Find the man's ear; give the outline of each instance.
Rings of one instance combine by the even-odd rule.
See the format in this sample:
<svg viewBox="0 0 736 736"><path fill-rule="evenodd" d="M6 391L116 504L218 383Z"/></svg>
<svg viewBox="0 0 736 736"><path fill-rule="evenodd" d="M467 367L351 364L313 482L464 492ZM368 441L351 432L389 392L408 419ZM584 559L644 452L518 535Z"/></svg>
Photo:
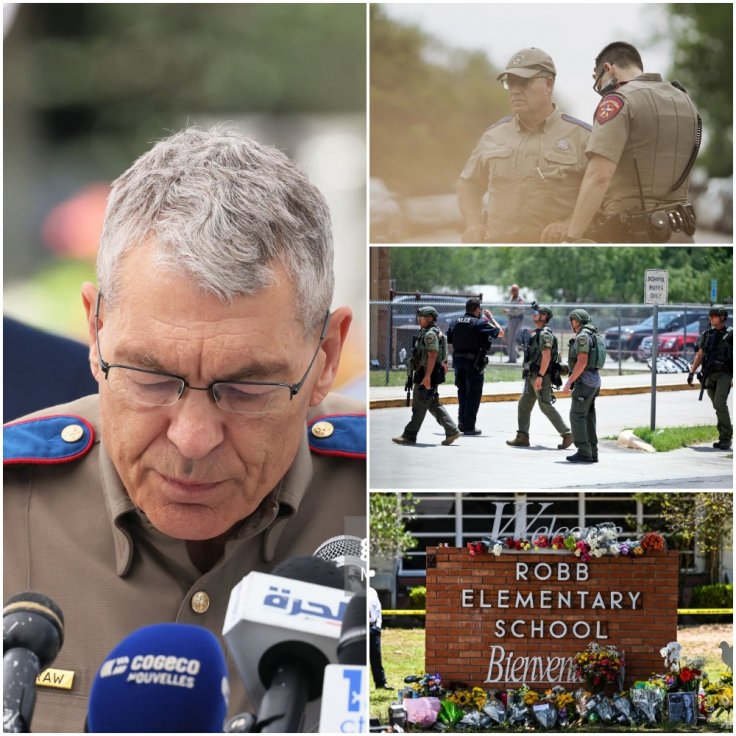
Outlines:
<svg viewBox="0 0 736 736"><path fill-rule="evenodd" d="M98 382L100 381L100 370L96 345L95 316L95 311L97 300L98 290L91 282L84 282L80 291L87 321L89 350L89 358L91 370L93 375ZM102 327L103 321L101 316L99 322L99 326Z"/></svg>
<svg viewBox="0 0 736 736"><path fill-rule="evenodd" d="M320 403L329 392L334 382L339 364L342 351L352 320L352 310L346 306L340 306L332 313L326 334L322 342L321 349L325 356L324 362L318 378L312 389L309 406L314 406Z"/></svg>

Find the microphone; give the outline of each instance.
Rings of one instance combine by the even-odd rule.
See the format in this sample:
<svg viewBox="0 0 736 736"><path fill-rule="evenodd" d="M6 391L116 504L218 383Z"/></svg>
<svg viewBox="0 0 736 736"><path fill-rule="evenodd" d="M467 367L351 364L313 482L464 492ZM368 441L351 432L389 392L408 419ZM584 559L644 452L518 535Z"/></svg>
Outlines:
<svg viewBox="0 0 736 736"><path fill-rule="evenodd" d="M337 651L338 663L342 665L366 665L366 652L367 636L366 631L367 603L366 594L356 594L348 604L343 621L340 638L337 645Z"/></svg>
<svg viewBox="0 0 736 736"><path fill-rule="evenodd" d="M367 603L365 594L353 596L347 607L337 648L338 664L327 665L324 678L319 729L321 733L364 732L367 719L366 705L367 695L366 634Z"/></svg>
<svg viewBox="0 0 736 736"><path fill-rule="evenodd" d="M42 594L29 591L12 596L6 601L3 611L3 723L5 732L16 733L29 732L36 700L35 681L39 673L53 662L62 646L64 618L61 609L52 599Z"/></svg>
<svg viewBox="0 0 736 736"><path fill-rule="evenodd" d="M222 632L246 690L253 701L261 703L252 731L298 733L304 724L306 703L320 699L325 666L337 660L337 646L347 605L348 595L343 588L343 575L333 563L314 557L288 559L275 568L272 574L252 572L232 589ZM307 727L310 731L317 725L317 713L307 707Z"/></svg>
<svg viewBox="0 0 736 736"><path fill-rule="evenodd" d="M365 557L366 551L364 547L364 540L357 536L351 535L339 535L326 540L314 551L314 556L331 562L344 573L346 589L355 592L365 591L365 583L367 568Z"/></svg>
<svg viewBox="0 0 736 736"><path fill-rule="evenodd" d="M204 627L185 624L164 623L142 627L123 639L109 654L97 673L90 692L87 725L87 732L221 732L227 711L229 692L225 657L217 638Z"/></svg>

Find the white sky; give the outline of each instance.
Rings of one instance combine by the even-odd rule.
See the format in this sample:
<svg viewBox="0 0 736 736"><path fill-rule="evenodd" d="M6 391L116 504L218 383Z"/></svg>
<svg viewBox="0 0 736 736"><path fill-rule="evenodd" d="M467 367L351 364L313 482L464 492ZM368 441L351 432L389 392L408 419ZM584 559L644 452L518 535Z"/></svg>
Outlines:
<svg viewBox="0 0 736 736"><path fill-rule="evenodd" d="M500 70L517 50L534 46L544 50L551 55L557 68L556 95L562 111L591 123L595 107L600 98L592 89L592 75L594 58L603 47L612 41L621 40L634 44L642 55L645 71L659 73L669 79L672 57L672 43L667 37L669 18L663 5L654 3L630 4L581 3L577 4L533 4L520 2L515 4L501 3L374 3L384 8L388 16L396 20L411 22L449 46L482 51Z"/></svg>

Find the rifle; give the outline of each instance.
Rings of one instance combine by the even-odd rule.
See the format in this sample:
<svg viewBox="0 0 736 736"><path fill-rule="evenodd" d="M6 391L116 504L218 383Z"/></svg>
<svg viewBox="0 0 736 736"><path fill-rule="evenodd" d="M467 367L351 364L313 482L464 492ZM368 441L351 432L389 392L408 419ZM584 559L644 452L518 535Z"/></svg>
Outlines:
<svg viewBox="0 0 736 736"><path fill-rule="evenodd" d="M411 393L413 385L413 371L409 371L407 375L407 379L405 384L404 389L406 393L406 407L410 406L411 402Z"/></svg>
<svg viewBox="0 0 736 736"><path fill-rule="evenodd" d="M527 378L530 374L530 362L529 358L530 336L528 329L524 328L520 333L523 351L523 355L522 378Z"/></svg>

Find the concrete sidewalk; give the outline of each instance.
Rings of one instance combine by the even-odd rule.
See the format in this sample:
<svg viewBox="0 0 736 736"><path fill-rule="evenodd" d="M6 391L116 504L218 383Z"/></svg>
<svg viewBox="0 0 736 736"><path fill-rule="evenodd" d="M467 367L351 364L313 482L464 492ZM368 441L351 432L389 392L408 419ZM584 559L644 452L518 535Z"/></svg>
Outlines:
<svg viewBox="0 0 736 736"><path fill-rule="evenodd" d="M622 375L602 375L602 383L601 396L651 393L651 375L647 373L630 373ZM369 407L373 409L406 406L406 393L401 386L369 387ZM512 401L517 402L520 398L523 382L520 376L516 381L484 383L482 402ZM695 380L693 388L686 384L687 374L657 374L657 392L674 391L700 391L700 384ZM443 404L457 404L457 390L453 383L439 385L439 391ZM561 391L555 391L555 396L559 399L564 397ZM702 399L707 402L707 395Z"/></svg>
<svg viewBox="0 0 736 736"><path fill-rule="evenodd" d="M514 437L517 425L517 403L522 382L487 384L477 423L483 434L476 437L462 436L448 448L440 445L445 434L429 414L413 447L393 444L391 438L401 433L410 416L410 409L403 404L401 387L378 390L384 395L376 398L377 389L371 389L369 473L369 487L374 490L509 490L633 488L706 490L733 488L733 454L713 449L709 443L665 453L650 453L617 447L613 439L624 429L649 425L651 408L650 375L641 374L633 376L603 376L606 392L596 400L600 463L587 465L572 465L564 459L575 450L557 451L559 436L537 407L533 410L530 434L531 448L511 448L505 441ZM698 390L687 387L684 374L665 374L657 376L656 426L715 425L715 413L706 394L699 403ZM456 389L450 385L442 387L441 394L452 416L456 418ZM570 399L560 392L555 392L558 412L568 422ZM387 408L374 409L374 401ZM732 394L728 399L733 417Z"/></svg>

